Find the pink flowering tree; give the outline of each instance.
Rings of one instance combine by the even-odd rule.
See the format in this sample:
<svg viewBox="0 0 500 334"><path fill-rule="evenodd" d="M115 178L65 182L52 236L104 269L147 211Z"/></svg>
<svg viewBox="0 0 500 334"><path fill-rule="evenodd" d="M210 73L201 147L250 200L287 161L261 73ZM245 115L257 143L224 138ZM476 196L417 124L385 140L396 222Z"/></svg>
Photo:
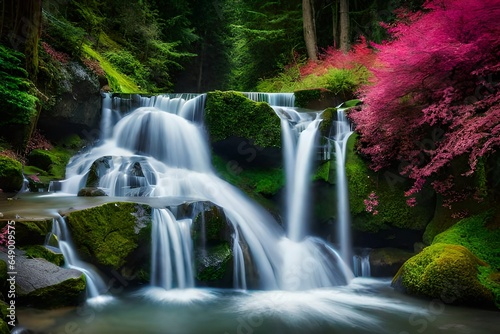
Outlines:
<svg viewBox="0 0 500 334"><path fill-rule="evenodd" d="M413 197L429 180L438 192L450 192L452 185L446 171L455 159L465 156L468 160L468 170L464 175L473 174L481 157L485 157L497 150L500 144L500 41L500 0L430 0L425 3L425 11L417 13L400 13L399 23L388 28L392 36L391 40L377 47L378 51L377 67L373 69L375 76L374 83L363 88L360 94L365 103L361 110L352 112L350 116L356 125L356 129L361 135L360 150L371 159L373 170L379 170L403 161L401 172L415 181L406 194L410 198L409 205L415 205Z"/></svg>

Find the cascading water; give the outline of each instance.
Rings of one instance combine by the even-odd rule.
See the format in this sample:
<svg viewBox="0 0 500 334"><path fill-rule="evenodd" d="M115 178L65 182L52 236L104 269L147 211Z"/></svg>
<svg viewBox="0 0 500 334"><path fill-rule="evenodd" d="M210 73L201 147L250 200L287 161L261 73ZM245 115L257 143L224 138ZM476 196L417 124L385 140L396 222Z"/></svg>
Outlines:
<svg viewBox="0 0 500 334"><path fill-rule="evenodd" d="M286 175L286 210L287 232L288 239L283 240L282 244L284 252L283 275L282 288L289 290L300 290L318 287L339 285L346 284L352 276L349 269L345 265L335 250L327 245L321 240L308 237L305 230L308 220L307 214L309 210L308 204L310 197L310 181L312 173L313 157L317 147L318 127L321 121L320 113L309 113L299 112L292 108L275 107L274 110L281 119L283 151Z"/></svg>
<svg viewBox="0 0 500 334"><path fill-rule="evenodd" d="M52 229L51 233L57 237L59 248L64 257L65 265L69 268L75 269L83 273L86 279L86 283L87 299L96 299L104 293L106 289L106 285L97 272L88 264L80 260L74 248L66 222L62 216L59 215L55 218L53 218ZM50 240L51 236L49 235L46 243Z"/></svg>
<svg viewBox="0 0 500 334"><path fill-rule="evenodd" d="M352 133L350 123L345 114L345 109L341 108L337 108L337 118L331 130L335 132L330 137L334 138L335 147L336 171L337 206L337 214L338 218L337 227L337 241L340 248L340 254L345 263L352 267L352 246L350 228L350 219L349 198L346 174L345 172L346 150L347 144L349 137Z"/></svg>
<svg viewBox="0 0 500 334"><path fill-rule="evenodd" d="M216 176L210 162L210 155L202 124L205 95L199 95L186 101L181 97L160 96L136 99L140 104L137 109L121 118L113 127L110 137L94 148L72 159L67 169L68 180L63 186L63 191L74 194L86 184L88 176L91 172L98 175L98 186L111 196L141 196L169 198L174 197L195 200L209 201L223 208L233 231L234 288L247 288L247 260L241 247L243 241L248 248L259 279L258 288L298 290L348 283L350 276L335 251L319 239L306 238L300 227L288 239L281 228L267 212L250 200L239 190ZM185 232L190 224L183 220L176 220L174 215L164 207L153 211L152 284L166 289L193 287L193 261L191 241ZM313 150L319 120L312 120L309 130L304 131L303 143L298 145L299 150ZM311 168L302 163L312 160L304 156L296 159L297 164L293 168L306 175ZM301 114L289 112L289 117L301 119ZM298 210L290 215L302 215L302 208ZM305 224L298 218L293 225ZM300 270L299 274L289 272L293 268ZM302 185L296 192L302 192L307 186ZM279 94L270 100L277 101L281 99ZM290 101L289 93L285 100Z"/></svg>
<svg viewBox="0 0 500 334"><path fill-rule="evenodd" d="M360 255L354 255L353 258L353 271L355 276L358 277L370 277L371 275L370 258L368 253L363 253Z"/></svg>

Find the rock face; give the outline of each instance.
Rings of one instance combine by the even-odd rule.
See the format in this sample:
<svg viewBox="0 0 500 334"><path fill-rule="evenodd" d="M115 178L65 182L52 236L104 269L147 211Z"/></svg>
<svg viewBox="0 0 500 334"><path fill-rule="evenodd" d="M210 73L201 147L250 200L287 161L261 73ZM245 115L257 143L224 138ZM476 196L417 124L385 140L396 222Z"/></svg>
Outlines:
<svg viewBox="0 0 500 334"><path fill-rule="evenodd" d="M82 138L90 140L94 139L91 130L98 128L100 118L101 102L101 96L99 91L100 85L97 76L78 63L71 62L61 68L61 73L63 77L57 88L57 95L52 97L55 104L48 110L43 110L38 121L38 127L45 133L49 133L53 137L58 137L57 139L68 135L78 133ZM86 134L92 138L87 138Z"/></svg>
<svg viewBox="0 0 500 334"><path fill-rule="evenodd" d="M370 268L371 276L376 277L393 277L398 271L405 262L414 255L412 252L406 251L400 249L392 248L383 248L379 249L375 249L370 252Z"/></svg>
<svg viewBox="0 0 500 334"><path fill-rule="evenodd" d="M487 265L463 246L438 243L425 248L422 252L408 260L393 279L392 286L400 291L413 295L439 299L446 303L486 307L494 307L494 298L491 292L479 282L478 275L480 268Z"/></svg>
<svg viewBox="0 0 500 334"><path fill-rule="evenodd" d="M15 282L17 299L21 305L42 308L54 308L77 305L85 299L85 292L86 284L84 275L79 271L72 269L61 268L43 259L29 259L19 253L16 254L16 267L17 273ZM6 261L8 256L4 253L0 253L0 259Z"/></svg>
<svg viewBox="0 0 500 334"><path fill-rule="evenodd" d="M77 195L80 196L94 197L101 196L107 196L105 192L101 189L92 187L87 187L80 189Z"/></svg>

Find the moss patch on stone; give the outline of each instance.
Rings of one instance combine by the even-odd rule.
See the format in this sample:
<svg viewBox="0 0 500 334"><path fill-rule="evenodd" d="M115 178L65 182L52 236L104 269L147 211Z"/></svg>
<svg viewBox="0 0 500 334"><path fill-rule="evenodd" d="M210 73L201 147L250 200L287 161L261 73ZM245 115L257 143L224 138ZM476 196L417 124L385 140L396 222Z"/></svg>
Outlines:
<svg viewBox="0 0 500 334"><path fill-rule="evenodd" d="M264 169L252 168L247 167L234 170L229 166L230 162L214 154L212 156L212 162L219 175L225 180L241 189L247 193L252 197L259 195L266 197L274 195L281 189L284 187L285 181L283 168L268 168Z"/></svg>
<svg viewBox="0 0 500 334"><path fill-rule="evenodd" d="M295 105L299 107L305 108L309 105L311 101L318 100L321 98L321 89L317 88L319 89L312 89L298 90L294 92L295 98Z"/></svg>
<svg viewBox="0 0 500 334"><path fill-rule="evenodd" d="M18 191L21 189L23 182L22 167L21 163L15 160L5 156L0 155L0 189L7 192L13 192Z"/></svg>
<svg viewBox="0 0 500 334"><path fill-rule="evenodd" d="M216 206L212 206L207 210L201 212L196 216L194 220L192 229L194 233L194 239L198 238L203 232L201 231L203 224L205 227L205 237L207 241L217 241L224 240L225 232L227 227L227 223L225 215L222 209Z"/></svg>
<svg viewBox="0 0 500 334"><path fill-rule="evenodd" d="M216 91L207 93L205 113L206 124L211 142L217 142L232 137L239 137L249 139L256 145L263 147L281 147L281 131L280 120L271 107L266 102L255 102L245 97L242 93L230 91L227 92Z"/></svg>
<svg viewBox="0 0 500 334"><path fill-rule="evenodd" d="M85 254L87 258L94 260L97 264L112 267L110 268L117 269L124 265L127 257L132 251L138 247L139 230L146 224L135 214L140 211L150 219L150 212L149 208L142 205L131 203L109 203L104 205L70 213L67 215L68 221L68 225L71 230L73 239L81 252L81 254Z"/></svg>
<svg viewBox="0 0 500 334"><path fill-rule="evenodd" d="M200 281L207 282L221 280L224 276L226 272L228 263L232 258L232 251L230 247L229 243L225 242L208 248L205 255L201 255L199 250L196 257L197 261L197 266L196 279Z"/></svg>
<svg viewBox="0 0 500 334"><path fill-rule="evenodd" d="M81 303L85 295L86 281L84 274L82 274L79 278L75 279L71 278L64 281L59 284L48 286L44 288L38 289L26 295L19 296L19 299L24 303L35 307L48 308L54 308L65 307L71 305L77 305Z"/></svg>
<svg viewBox="0 0 500 334"><path fill-rule="evenodd" d="M337 108L326 108L321 115L322 119L322 121L319 126L319 131L322 136L324 136L328 137L330 132L331 127L334 120L336 120L337 114Z"/></svg>
<svg viewBox="0 0 500 334"><path fill-rule="evenodd" d="M36 149L30 152L28 156L28 164L32 166L36 167L48 173L48 175L52 177L52 179L64 179L66 166L74 152L61 148L55 148L51 150Z"/></svg>
<svg viewBox="0 0 500 334"><path fill-rule="evenodd" d="M349 139L347 145L346 174L348 182L350 209L353 217L352 221L353 227L361 231L370 232L377 232L392 227L416 230L423 230L432 218L434 212L435 202L433 193L429 191L423 191L417 198L418 204L414 207L408 206L404 194L409 187L409 183L395 172L388 170L375 172L368 168L368 163L357 154L355 147L357 135L353 134ZM377 214L367 212L364 202L369 196L372 191L378 196Z"/></svg>
<svg viewBox="0 0 500 334"><path fill-rule="evenodd" d="M37 245L43 244L45 240L47 234L51 231L52 223L52 219L47 220L35 221L16 221L16 246ZM0 227L3 227L5 224L0 223Z"/></svg>
<svg viewBox="0 0 500 334"><path fill-rule="evenodd" d="M398 272L392 282L393 286L410 294L432 298L439 298L447 303L460 304L475 306L490 307L494 305L494 299L492 294L478 279L479 268L488 265L463 246L440 243L435 243L407 261Z"/></svg>
<svg viewBox="0 0 500 334"><path fill-rule="evenodd" d="M64 263L64 257L62 253L57 253L50 249L44 246L40 245L29 245L31 246L24 247L25 255L30 258L42 258L58 266L62 266Z"/></svg>

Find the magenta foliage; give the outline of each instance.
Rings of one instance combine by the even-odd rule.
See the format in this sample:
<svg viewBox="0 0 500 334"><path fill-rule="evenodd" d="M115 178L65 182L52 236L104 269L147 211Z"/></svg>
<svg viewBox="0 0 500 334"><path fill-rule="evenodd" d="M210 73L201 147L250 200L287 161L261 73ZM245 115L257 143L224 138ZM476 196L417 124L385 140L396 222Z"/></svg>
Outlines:
<svg viewBox="0 0 500 334"><path fill-rule="evenodd" d="M459 156L466 155L469 159L469 175L474 172L479 158L495 151L500 145L500 85L493 79L500 74L500 0L433 0L425 2L426 11L422 13L401 13L401 21L389 29L393 39L377 47L379 67L373 69L376 79L373 85L365 87L360 93L365 105L362 109L350 115L356 125L356 129L361 135L361 150L372 159L372 168L379 170L392 164L396 161L405 161L402 173L415 181L413 186L405 195L411 196L418 192L430 178L437 180L450 162ZM423 145L437 128L443 134L429 145ZM415 205L414 200L410 200L410 205Z"/></svg>

